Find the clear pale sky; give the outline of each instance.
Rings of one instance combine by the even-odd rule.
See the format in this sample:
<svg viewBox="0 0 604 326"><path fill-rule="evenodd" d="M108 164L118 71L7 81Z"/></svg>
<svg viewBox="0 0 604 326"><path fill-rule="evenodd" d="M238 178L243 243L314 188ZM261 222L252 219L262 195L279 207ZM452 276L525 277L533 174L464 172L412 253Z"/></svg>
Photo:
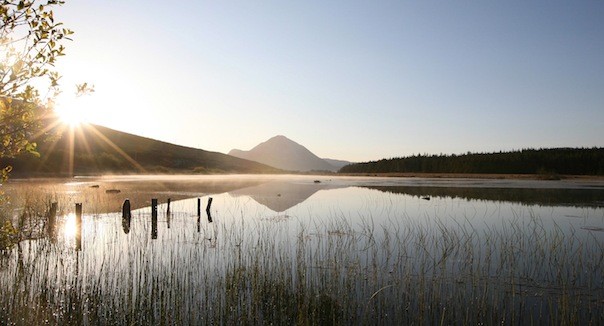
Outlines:
<svg viewBox="0 0 604 326"><path fill-rule="evenodd" d="M363 161L422 153L439 154L492 151L546 147L581 147L604 146L604 1L198 1L70 0L54 14L76 32L59 64L65 91L62 103L67 106L75 83L86 81L95 85L96 93L73 102L90 122L167 142L226 153L233 148L247 150L279 133L307 147L320 157Z"/></svg>

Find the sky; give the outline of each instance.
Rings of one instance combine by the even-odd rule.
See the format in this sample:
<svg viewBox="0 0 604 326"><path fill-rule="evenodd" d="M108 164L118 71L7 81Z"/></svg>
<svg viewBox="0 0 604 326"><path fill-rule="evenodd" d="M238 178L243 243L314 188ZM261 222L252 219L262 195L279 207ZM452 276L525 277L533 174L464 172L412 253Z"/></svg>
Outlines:
<svg viewBox="0 0 604 326"><path fill-rule="evenodd" d="M171 143L225 153L234 148L246 150L278 134L302 144L318 156L359 162L419 154L455 154L532 148L604 146L604 1L208 1L70 0L55 12L55 18L76 32L58 64L64 90L58 105L74 109L92 123ZM95 93L74 99L75 84L83 82L95 84Z"/></svg>

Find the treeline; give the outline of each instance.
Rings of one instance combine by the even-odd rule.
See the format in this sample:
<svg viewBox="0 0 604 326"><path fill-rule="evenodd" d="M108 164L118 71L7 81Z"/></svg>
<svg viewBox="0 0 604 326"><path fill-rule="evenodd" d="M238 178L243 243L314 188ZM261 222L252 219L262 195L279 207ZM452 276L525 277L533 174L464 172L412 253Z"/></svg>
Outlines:
<svg viewBox="0 0 604 326"><path fill-rule="evenodd" d="M553 149L527 149L518 151L491 153L471 153L460 155L418 155L407 157L385 159L370 162L351 164L340 169L339 173L464 173L487 174L554 174L577 175L604 175L604 148L555 148Z"/></svg>

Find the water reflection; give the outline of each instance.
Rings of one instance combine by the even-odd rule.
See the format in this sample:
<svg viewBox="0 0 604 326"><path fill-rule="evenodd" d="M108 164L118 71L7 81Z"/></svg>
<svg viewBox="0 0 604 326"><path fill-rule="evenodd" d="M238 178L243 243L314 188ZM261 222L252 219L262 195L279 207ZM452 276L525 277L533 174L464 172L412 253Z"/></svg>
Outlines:
<svg viewBox="0 0 604 326"><path fill-rule="evenodd" d="M152 204L151 208L152 212L152 216L151 221L152 225L151 238L153 239L157 239L158 235L158 219L157 210L158 200L156 199L152 199Z"/></svg>
<svg viewBox="0 0 604 326"><path fill-rule="evenodd" d="M76 249L77 251L81 250L82 246L82 205L81 203L77 203L75 209L75 237Z"/></svg>
<svg viewBox="0 0 604 326"><path fill-rule="evenodd" d="M130 231L131 222L131 218L122 218L122 227L125 234L128 234Z"/></svg>
<svg viewBox="0 0 604 326"><path fill-rule="evenodd" d="M153 216L152 219L151 240L152 239L157 239L158 237L158 225L157 216Z"/></svg>
<svg viewBox="0 0 604 326"><path fill-rule="evenodd" d="M167 203L152 202L126 216L118 214L87 214L84 218L81 254L73 255L73 250L56 250L63 242L43 247L49 241L25 241L17 247L24 273L36 275L26 287L10 272L19 268L0 269L0 277L7 280L0 289L8 291L9 285L18 287L13 293L21 299L47 291L61 305L61 286L67 284L86 300L86 286L98 292L99 305L86 305L84 309L95 309L95 316L114 316L116 311L127 314L140 308L129 306L120 311L122 303L132 302L132 295L142 298L156 296L159 302L174 302L171 308L187 324L210 324L216 320L203 319L207 310L190 318L191 313L213 301L223 311L247 311L254 298L295 298L281 288L341 294L346 315L355 316L367 306L368 298L381 305L378 313L393 315L402 311L401 305L409 306L412 313L435 299L463 314L468 306L503 303L505 309L534 317L544 309L557 309L556 303L571 299L574 308L601 316L604 233L604 209L596 207L526 205L524 201L487 200L499 190L410 187L351 187L341 184L313 184L296 181L244 188L230 193L212 194L212 209L206 209L207 221L198 214L198 196L172 201L169 212ZM76 213L57 221L68 244L72 246L77 232ZM279 292L250 292L272 287ZM254 288L257 279L266 285ZM365 319L356 319L348 324L362 323ZM286 218L270 218L285 212ZM208 204L211 198L206 196L200 199ZM402 318L390 324L405 324ZM442 322L438 317L427 324ZM287 308L296 311L297 303ZM63 264L71 258L73 265Z"/></svg>
<svg viewBox="0 0 604 326"><path fill-rule="evenodd" d="M211 214L211 212L208 208L208 210L206 210L207 218L209 223L212 223L213 221Z"/></svg>
<svg viewBox="0 0 604 326"><path fill-rule="evenodd" d="M75 213L69 213L69 214L65 216L65 218L64 222L62 226L62 230L63 236L66 241L70 241L75 240L75 235L76 237L77 231L76 218Z"/></svg>
<svg viewBox="0 0 604 326"><path fill-rule="evenodd" d="M270 182L255 186L240 189L228 192L234 197L248 196L253 200L275 212L281 213L305 201L320 190L335 189L343 187L342 185L324 184L318 183L277 181L275 182Z"/></svg>
<svg viewBox="0 0 604 326"><path fill-rule="evenodd" d="M48 215L48 219L47 232L50 239L54 242L56 241L56 217L57 213L58 203L54 202L51 205Z"/></svg>
<svg viewBox="0 0 604 326"><path fill-rule="evenodd" d="M478 200L502 202L517 203L528 205L553 206L597 207L604 207L604 189L599 188L569 189L549 189L527 188L511 188L441 187L386 186L364 186L362 187L397 194L404 194L419 197L427 197L458 198L468 200Z"/></svg>
<svg viewBox="0 0 604 326"><path fill-rule="evenodd" d="M64 242L69 245L71 244L75 245L76 250L80 250L82 246L82 229L81 206L78 212L76 209L76 213L70 213L64 217L63 224L59 226L62 232L62 237ZM77 215L79 211L80 215ZM51 240L53 239L51 236Z"/></svg>

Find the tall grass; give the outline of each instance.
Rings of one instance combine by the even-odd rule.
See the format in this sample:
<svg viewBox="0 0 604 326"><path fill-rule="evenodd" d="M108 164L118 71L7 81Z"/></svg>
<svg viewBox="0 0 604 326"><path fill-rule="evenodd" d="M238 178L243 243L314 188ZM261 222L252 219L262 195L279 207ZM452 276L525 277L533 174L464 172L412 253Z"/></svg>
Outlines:
<svg viewBox="0 0 604 326"><path fill-rule="evenodd" d="M0 322L11 324L290 324L596 324L604 320L604 241L600 233L561 226L531 212L484 226L471 216L448 216L437 210L418 218L370 198L365 203L370 212L353 219L335 209L327 216L310 211L304 216L267 216L249 201L224 195L214 199L214 223L194 216L196 200L173 201L171 217L165 215L165 206L160 206L159 239L151 240L151 213L149 208L134 210L130 234L122 232L121 214L91 214L84 215L82 251L76 251L73 235L61 231L57 236L21 241L0 257ZM61 224L70 224L69 217L63 217Z"/></svg>

